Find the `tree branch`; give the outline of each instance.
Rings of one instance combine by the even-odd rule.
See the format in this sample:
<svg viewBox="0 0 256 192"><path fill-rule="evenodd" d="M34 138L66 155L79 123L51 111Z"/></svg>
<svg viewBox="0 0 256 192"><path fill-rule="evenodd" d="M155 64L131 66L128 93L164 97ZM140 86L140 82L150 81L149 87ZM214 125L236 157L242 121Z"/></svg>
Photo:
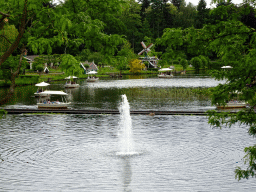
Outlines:
<svg viewBox="0 0 256 192"><path fill-rule="evenodd" d="M0 37L3 37L8 43L12 44L5 35L0 35Z"/></svg>
<svg viewBox="0 0 256 192"><path fill-rule="evenodd" d="M5 17L10 17L10 15L2 12L0 10L0 14L4 16Z"/></svg>
<svg viewBox="0 0 256 192"><path fill-rule="evenodd" d="M25 31L25 28L27 16L27 6L28 0L25 0L24 8L21 20L20 28L19 29L19 33L15 41L14 42L9 48L0 58L0 67L4 61L15 51L13 50L16 50L22 38Z"/></svg>

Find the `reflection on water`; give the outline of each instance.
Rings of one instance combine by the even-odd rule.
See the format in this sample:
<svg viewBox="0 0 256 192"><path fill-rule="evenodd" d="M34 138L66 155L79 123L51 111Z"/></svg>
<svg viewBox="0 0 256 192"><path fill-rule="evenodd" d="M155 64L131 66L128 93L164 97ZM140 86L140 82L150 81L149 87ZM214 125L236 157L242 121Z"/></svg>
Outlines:
<svg viewBox="0 0 256 192"><path fill-rule="evenodd" d="M130 162L130 158L129 156L126 156L122 157L122 164L123 168L122 173L123 186L124 190L122 191L129 192L133 190L129 189L129 186L132 180L132 170Z"/></svg>
<svg viewBox="0 0 256 192"><path fill-rule="evenodd" d="M234 170L236 166L243 166L243 148L254 144L254 139L247 134L245 126L236 125L232 128L214 129L207 124L207 118L200 116L148 116L132 115L134 139L136 146L140 154L136 156L117 156L118 146L118 129L119 115L7 115L5 119L0 119L0 191L73 191L139 191L152 192L159 191L188 192L192 191L227 192L233 191L240 192L252 192L256 190L256 185L254 179L244 180L238 182L235 178Z"/></svg>
<svg viewBox="0 0 256 192"><path fill-rule="evenodd" d="M72 103L71 108L76 109L112 109L117 110L121 100L121 95L126 94L130 103L131 110L198 110L203 111L215 108L211 104L210 98L206 95L200 95L195 92L197 90L201 90L206 88L215 86L219 83L223 83L224 82L214 80L210 78L184 78L162 79L153 78L155 79L134 79L112 80L101 80L96 83L88 83L84 80L80 80L79 82L81 86L79 88L71 89L64 89L65 81L60 81L52 82L48 89L55 90L63 90L70 94L69 98ZM23 87L17 87L13 99L8 104L7 108L37 108L36 104L36 100L33 96L36 91L36 86L25 86ZM6 94L4 89L0 89L0 96Z"/></svg>

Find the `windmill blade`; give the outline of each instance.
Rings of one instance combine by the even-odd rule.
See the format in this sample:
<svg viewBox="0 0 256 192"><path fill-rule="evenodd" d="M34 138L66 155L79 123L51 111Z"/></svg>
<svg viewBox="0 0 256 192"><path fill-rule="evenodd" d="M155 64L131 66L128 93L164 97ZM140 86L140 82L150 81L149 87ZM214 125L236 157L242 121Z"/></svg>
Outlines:
<svg viewBox="0 0 256 192"><path fill-rule="evenodd" d="M137 54L140 55L145 51L145 50L146 49L142 50L142 51Z"/></svg>
<svg viewBox="0 0 256 192"><path fill-rule="evenodd" d="M146 48L147 53L151 51L148 47L147 50Z"/></svg>
<svg viewBox="0 0 256 192"><path fill-rule="evenodd" d="M150 48L154 45L153 44L152 42L147 48L149 49Z"/></svg>
<svg viewBox="0 0 256 192"><path fill-rule="evenodd" d="M141 43L144 49L145 48L146 49L147 48L144 42L142 41Z"/></svg>

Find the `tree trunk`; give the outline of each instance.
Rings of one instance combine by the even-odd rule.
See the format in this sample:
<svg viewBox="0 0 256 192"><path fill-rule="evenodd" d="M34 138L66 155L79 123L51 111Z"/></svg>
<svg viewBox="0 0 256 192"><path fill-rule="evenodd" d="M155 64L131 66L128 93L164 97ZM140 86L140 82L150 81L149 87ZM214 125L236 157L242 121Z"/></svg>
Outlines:
<svg viewBox="0 0 256 192"><path fill-rule="evenodd" d="M15 80L15 79L18 75L20 71L21 66L24 53L25 49L25 47L23 47L21 53L19 61L19 64L16 71L15 72L11 72L11 84L9 88L9 90L7 94L4 98L0 100L0 106L8 102L12 97L14 93L15 85L16 87Z"/></svg>

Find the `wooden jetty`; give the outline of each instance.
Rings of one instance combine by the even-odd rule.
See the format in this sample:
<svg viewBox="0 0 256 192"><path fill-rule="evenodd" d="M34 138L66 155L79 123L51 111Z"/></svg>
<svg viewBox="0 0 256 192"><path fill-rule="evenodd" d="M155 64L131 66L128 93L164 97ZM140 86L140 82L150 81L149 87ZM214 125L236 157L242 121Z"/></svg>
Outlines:
<svg viewBox="0 0 256 192"><path fill-rule="evenodd" d="M117 110L84 110L66 109L4 109L6 110L8 114L16 114L41 113L51 113L70 114L111 114L116 115L114 114L119 114L121 113ZM130 114L133 115L151 115L149 116L159 115L201 115L199 116L205 115L206 117L207 113L203 111L163 111L143 110L139 110L137 111L130 111ZM229 112L232 113L236 113L234 112Z"/></svg>

